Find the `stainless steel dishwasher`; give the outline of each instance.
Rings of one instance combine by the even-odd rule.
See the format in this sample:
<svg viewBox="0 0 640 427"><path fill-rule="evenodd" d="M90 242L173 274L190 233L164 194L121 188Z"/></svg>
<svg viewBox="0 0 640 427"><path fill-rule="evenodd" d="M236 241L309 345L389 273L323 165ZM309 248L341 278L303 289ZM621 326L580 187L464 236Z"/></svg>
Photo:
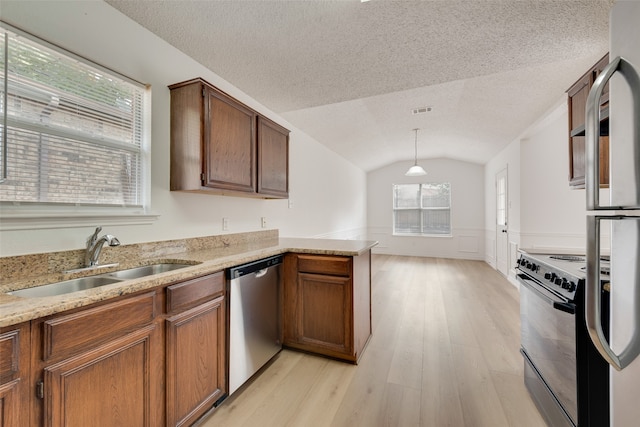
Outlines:
<svg viewBox="0 0 640 427"><path fill-rule="evenodd" d="M282 345L280 341L281 331L279 299L282 263L283 259L282 254L235 267L228 270L227 275L229 283L229 396L233 393L275 355L281 350Z"/></svg>

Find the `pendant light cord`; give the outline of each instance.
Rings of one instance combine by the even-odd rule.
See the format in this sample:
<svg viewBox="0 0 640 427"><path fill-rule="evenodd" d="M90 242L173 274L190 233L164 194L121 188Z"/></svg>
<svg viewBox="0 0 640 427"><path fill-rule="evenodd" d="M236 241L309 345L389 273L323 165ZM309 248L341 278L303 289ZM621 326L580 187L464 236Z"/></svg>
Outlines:
<svg viewBox="0 0 640 427"><path fill-rule="evenodd" d="M415 147L414 154L415 152L414 159L414 165L417 165L417 134L419 129L415 128L417 129L414 129L415 133Z"/></svg>

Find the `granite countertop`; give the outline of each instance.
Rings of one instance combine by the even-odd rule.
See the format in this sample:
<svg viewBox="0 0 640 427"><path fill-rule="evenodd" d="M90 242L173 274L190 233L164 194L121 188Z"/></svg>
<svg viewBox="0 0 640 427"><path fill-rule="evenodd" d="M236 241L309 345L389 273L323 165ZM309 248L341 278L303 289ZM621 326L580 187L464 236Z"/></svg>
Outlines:
<svg viewBox="0 0 640 427"><path fill-rule="evenodd" d="M356 256L365 253L378 243L374 241L291 238L279 238L274 240L259 240L195 250L172 251L168 257L166 253L154 254L153 247L147 246L146 257L133 258L127 262L121 262L119 266L96 271L92 271L91 275L143 265L158 263L185 263L194 265L176 270L136 279L128 280L91 289L56 296L37 298L22 298L6 294L10 291L81 277L81 275L54 273L0 283L0 327L12 325L117 297L179 281L183 281L263 258L288 252L350 256Z"/></svg>

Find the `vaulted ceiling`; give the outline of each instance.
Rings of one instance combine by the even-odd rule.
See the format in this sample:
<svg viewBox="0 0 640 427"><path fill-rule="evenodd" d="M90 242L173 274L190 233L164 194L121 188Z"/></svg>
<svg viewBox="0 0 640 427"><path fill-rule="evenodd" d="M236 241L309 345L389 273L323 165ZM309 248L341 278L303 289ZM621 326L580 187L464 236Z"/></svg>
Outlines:
<svg viewBox="0 0 640 427"><path fill-rule="evenodd" d="M358 0L245 0L173 1L106 0L109 4L182 51L335 152L367 171L401 160L414 159L414 128L418 128L418 150L420 159L444 157L484 164L558 102L567 88L608 51L609 10L614 0L371 0L365 3ZM413 115L412 108L432 107L429 113Z"/></svg>

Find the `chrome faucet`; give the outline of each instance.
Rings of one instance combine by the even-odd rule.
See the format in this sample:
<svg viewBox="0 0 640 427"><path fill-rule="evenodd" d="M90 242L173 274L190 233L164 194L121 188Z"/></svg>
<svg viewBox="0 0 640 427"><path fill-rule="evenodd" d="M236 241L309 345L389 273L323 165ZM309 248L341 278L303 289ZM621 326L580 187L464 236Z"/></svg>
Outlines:
<svg viewBox="0 0 640 427"><path fill-rule="evenodd" d="M110 246L114 247L120 245L119 239L112 235L106 234L98 238L98 235L102 229L102 227L97 227L92 235L87 239L87 243L85 255L85 267L93 267L98 265L98 260L103 246L106 242Z"/></svg>

